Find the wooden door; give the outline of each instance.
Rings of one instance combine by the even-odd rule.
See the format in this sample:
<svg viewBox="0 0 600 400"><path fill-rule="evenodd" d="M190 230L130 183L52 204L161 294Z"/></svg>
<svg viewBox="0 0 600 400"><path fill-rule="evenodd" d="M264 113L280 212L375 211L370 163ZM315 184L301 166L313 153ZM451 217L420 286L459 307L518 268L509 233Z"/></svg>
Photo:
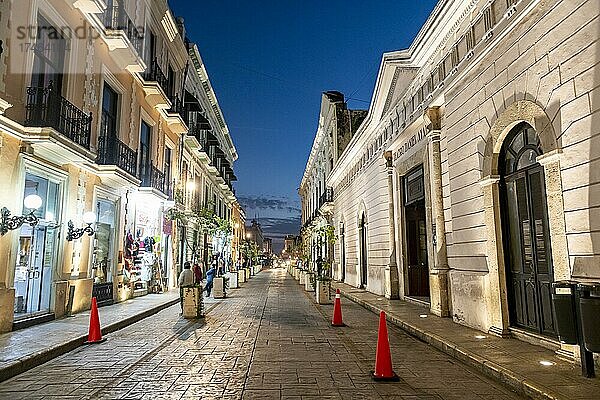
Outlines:
<svg viewBox="0 0 600 400"><path fill-rule="evenodd" d="M407 241L408 273L408 281L409 285L408 292L410 296L429 297L429 275L427 253L427 241L426 228L425 207L423 200L405 207Z"/></svg>

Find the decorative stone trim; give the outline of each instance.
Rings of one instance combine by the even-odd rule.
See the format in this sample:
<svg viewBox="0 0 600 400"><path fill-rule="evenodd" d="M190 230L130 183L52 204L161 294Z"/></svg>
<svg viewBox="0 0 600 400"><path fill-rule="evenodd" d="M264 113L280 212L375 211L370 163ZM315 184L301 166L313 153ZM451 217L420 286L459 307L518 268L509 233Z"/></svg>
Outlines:
<svg viewBox="0 0 600 400"><path fill-rule="evenodd" d="M0 115L4 114L6 110L14 106L10 103L0 98Z"/></svg>
<svg viewBox="0 0 600 400"><path fill-rule="evenodd" d="M537 157L536 156L536 160L540 165L544 166L557 162L559 162L562 157L563 153L562 149L556 149L550 152L546 153L545 153Z"/></svg>
<svg viewBox="0 0 600 400"><path fill-rule="evenodd" d="M512 6L506 10L505 15L504 13L504 18L507 19L511 18L517 11L516 5L514 5Z"/></svg>
<svg viewBox="0 0 600 400"><path fill-rule="evenodd" d="M481 187L484 187L492 185L498 183L500 180L500 176L496 175L491 175L481 179L478 183Z"/></svg>

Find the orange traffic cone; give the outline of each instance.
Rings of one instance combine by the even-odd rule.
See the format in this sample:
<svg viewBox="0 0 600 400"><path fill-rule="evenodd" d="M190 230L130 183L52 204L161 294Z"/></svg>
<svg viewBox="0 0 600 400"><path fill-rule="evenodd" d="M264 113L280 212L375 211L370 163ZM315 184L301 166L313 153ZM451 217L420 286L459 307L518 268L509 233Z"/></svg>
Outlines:
<svg viewBox="0 0 600 400"><path fill-rule="evenodd" d="M102 338L97 303L96 297L93 297L91 306L90 323L89 327L88 340L83 344L89 344L100 343L106 340Z"/></svg>
<svg viewBox="0 0 600 400"><path fill-rule="evenodd" d="M399 379L392 369L392 362L389 343L386 320L386 315L384 311L380 311L380 315L378 337L377 347L376 351L375 370L372 376L375 381L398 381Z"/></svg>
<svg viewBox="0 0 600 400"><path fill-rule="evenodd" d="M337 327L345 326L342 319L341 301L341 297L340 290L336 288L336 292L334 304L334 309L332 322L332 326Z"/></svg>

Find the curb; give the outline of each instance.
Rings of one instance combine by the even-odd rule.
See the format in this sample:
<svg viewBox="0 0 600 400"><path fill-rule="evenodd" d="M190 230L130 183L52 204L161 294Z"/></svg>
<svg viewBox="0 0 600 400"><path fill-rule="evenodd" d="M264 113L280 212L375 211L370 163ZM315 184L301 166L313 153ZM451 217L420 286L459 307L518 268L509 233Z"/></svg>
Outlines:
<svg viewBox="0 0 600 400"><path fill-rule="evenodd" d="M495 380L520 395L537 400L560 400L562 398L552 393L549 389L530 380L521 375L503 367L483 357L462 348L458 345L450 341L435 334L427 332L422 329L408 323L393 315L386 312L387 320L410 335L426 343L448 355L475 369L490 378ZM354 295L346 292L340 287L342 295L355 303L376 314L385 310L360 299Z"/></svg>
<svg viewBox="0 0 600 400"><path fill-rule="evenodd" d="M87 338L87 334L69 340L50 348L28 355L16 360L12 361L8 365L0 367L0 383L60 356L74 350L83 345ZM101 329L102 334L105 335L117 331L142 320L174 305L179 303L180 299L176 298L132 316L108 325Z"/></svg>

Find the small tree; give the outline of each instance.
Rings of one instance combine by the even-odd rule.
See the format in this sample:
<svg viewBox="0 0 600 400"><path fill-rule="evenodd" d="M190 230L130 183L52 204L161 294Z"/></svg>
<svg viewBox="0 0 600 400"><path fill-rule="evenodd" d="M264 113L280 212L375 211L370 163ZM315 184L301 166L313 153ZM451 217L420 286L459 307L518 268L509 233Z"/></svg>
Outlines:
<svg viewBox="0 0 600 400"><path fill-rule="evenodd" d="M319 240L324 242L331 246L335 244L337 240L337 236L335 233L335 229L331 224L327 224L320 227L316 230L317 236ZM318 272L317 279L323 281L327 280L331 280L330 276L331 266L332 268L331 252L328 251L328 256L326 260L323 260L322 268L316 272Z"/></svg>
<svg viewBox="0 0 600 400"><path fill-rule="evenodd" d="M230 238L232 231L232 226L230 221L217 216L211 202L204 207L196 207L190 211L183 211L175 207L168 210L166 214L166 218L173 221L177 221L182 227L187 227L192 223L196 225L201 233L210 235L223 243L222 248L217 251L223 252L225 244ZM197 250L194 246L187 244L187 238L186 243L191 251L196 256Z"/></svg>

